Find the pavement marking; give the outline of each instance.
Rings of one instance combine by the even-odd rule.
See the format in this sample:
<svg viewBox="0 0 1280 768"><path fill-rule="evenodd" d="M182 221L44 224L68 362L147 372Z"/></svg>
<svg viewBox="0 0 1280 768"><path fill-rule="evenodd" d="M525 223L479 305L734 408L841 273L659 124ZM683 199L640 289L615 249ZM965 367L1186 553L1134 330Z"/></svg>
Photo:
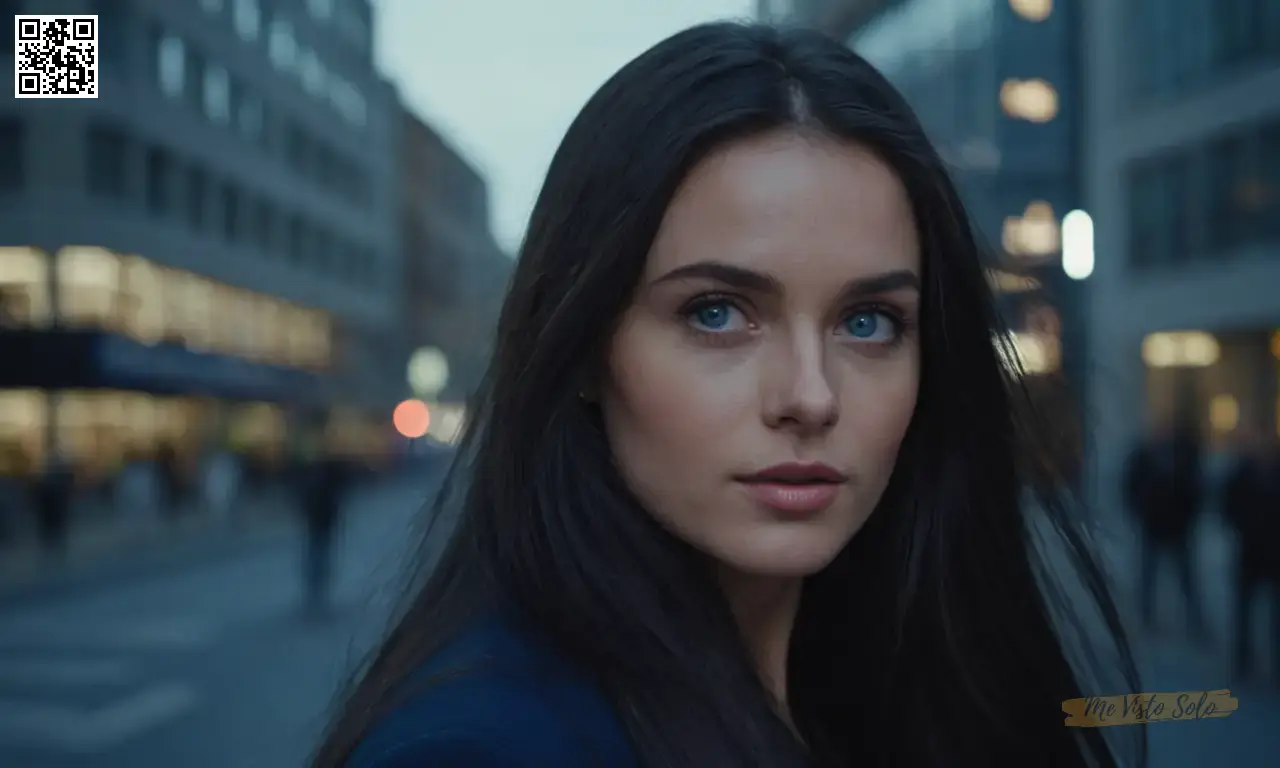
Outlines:
<svg viewBox="0 0 1280 768"><path fill-rule="evenodd" d="M128 683L133 678L136 672L130 665L120 660L96 659L55 659L43 658L20 661L0 661L0 685L21 685L26 684L66 686L86 686Z"/></svg>
<svg viewBox="0 0 1280 768"><path fill-rule="evenodd" d="M0 701L0 739L37 745L42 748L83 754L100 753L147 733L190 712L200 701L194 688L181 684L164 684L147 689L95 710L37 704L27 701Z"/></svg>

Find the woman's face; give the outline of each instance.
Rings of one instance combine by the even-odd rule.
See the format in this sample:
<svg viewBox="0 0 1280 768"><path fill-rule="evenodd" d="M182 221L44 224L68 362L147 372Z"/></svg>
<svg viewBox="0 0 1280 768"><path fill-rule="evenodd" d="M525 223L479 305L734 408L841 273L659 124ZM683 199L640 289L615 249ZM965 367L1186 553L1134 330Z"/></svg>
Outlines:
<svg viewBox="0 0 1280 768"><path fill-rule="evenodd" d="M612 449L628 485L664 526L735 573L801 577L823 569L865 522L885 490L916 403L920 365L918 335L920 253L913 217L905 191L892 171L867 150L831 140L778 132L727 145L697 165L668 208L636 293L611 344L609 377L598 395Z"/></svg>

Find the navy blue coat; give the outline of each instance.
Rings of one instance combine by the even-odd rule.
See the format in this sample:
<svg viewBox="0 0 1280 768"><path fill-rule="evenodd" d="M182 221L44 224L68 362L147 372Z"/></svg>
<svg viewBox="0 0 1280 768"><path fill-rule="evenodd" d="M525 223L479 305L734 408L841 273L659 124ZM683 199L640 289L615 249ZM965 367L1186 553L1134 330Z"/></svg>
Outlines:
<svg viewBox="0 0 1280 768"><path fill-rule="evenodd" d="M611 706L596 687L565 660L508 625L493 620L470 631L433 658L419 675L434 678L378 722L348 759L347 768L630 768L639 762Z"/></svg>

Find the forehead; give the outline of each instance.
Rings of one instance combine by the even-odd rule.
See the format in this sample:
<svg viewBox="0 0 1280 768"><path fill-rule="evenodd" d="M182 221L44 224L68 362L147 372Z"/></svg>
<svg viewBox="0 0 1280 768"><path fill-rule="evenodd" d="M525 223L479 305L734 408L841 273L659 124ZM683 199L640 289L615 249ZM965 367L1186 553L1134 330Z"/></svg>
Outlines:
<svg viewBox="0 0 1280 768"><path fill-rule="evenodd" d="M872 152L855 144L789 132L775 132L734 142L718 149L695 166L670 203L649 258L646 273L652 277L695 261L714 260L772 272L785 278L787 272L806 265L820 271L839 270L839 275L828 274L828 279L868 272L919 268L917 237L909 200L896 174Z"/></svg>

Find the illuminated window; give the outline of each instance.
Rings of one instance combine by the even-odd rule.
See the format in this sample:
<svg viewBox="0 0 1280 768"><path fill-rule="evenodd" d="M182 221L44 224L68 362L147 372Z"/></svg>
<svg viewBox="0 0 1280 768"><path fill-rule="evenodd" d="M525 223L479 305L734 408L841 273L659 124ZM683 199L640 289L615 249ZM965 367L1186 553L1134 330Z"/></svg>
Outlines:
<svg viewBox="0 0 1280 768"><path fill-rule="evenodd" d="M1029 21L1036 22L1044 21L1053 13L1053 0L1010 0L1010 7L1021 17Z"/></svg>
<svg viewBox="0 0 1280 768"><path fill-rule="evenodd" d="M37 249L24 247L0 247L0 326L43 327L49 324L51 317L51 297L47 255Z"/></svg>
<svg viewBox="0 0 1280 768"><path fill-rule="evenodd" d="M120 308L122 331L143 343L156 343L164 338L165 326L164 280L160 270L145 259L135 256L127 256L123 261Z"/></svg>
<svg viewBox="0 0 1280 768"><path fill-rule="evenodd" d="M1056 117L1059 109L1059 100L1057 92L1049 83L1041 79L1022 80L1010 79L1005 81L1000 90L1000 100L1003 110L1011 117L1037 123L1047 122Z"/></svg>
<svg viewBox="0 0 1280 768"><path fill-rule="evenodd" d="M1218 433L1228 433L1236 429L1239 421L1239 408L1237 400L1230 395L1217 395L1209 402L1209 420L1214 431Z"/></svg>
<svg viewBox="0 0 1280 768"><path fill-rule="evenodd" d="M307 0L307 9L314 18L321 21L326 21L332 17L334 9L334 0Z"/></svg>
<svg viewBox="0 0 1280 768"><path fill-rule="evenodd" d="M65 247L59 252L56 261L57 266L60 321L70 327L92 328L116 330L119 324L118 304L121 264L119 257L105 249L94 247L73 247Z"/></svg>
<svg viewBox="0 0 1280 768"><path fill-rule="evenodd" d="M1005 251L1014 256L1050 256L1058 251L1060 243L1060 225L1051 206L1044 201L1035 201L1029 204L1021 216L1007 217L1004 222L1002 234L1002 244Z"/></svg>
<svg viewBox="0 0 1280 768"><path fill-rule="evenodd" d="M1216 339L1210 334L1198 331L1153 333L1147 336L1142 343L1142 354L1145 365L1155 368L1207 367L1217 362L1220 354L1220 348Z"/></svg>

